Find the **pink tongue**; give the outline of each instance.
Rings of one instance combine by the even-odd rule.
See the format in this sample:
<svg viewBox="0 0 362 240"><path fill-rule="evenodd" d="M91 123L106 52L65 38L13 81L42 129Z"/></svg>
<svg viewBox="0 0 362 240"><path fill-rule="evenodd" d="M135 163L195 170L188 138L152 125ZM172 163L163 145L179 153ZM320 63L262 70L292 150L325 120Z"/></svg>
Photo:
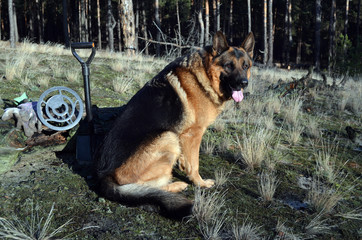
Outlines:
<svg viewBox="0 0 362 240"><path fill-rule="evenodd" d="M232 95L232 99L233 98L235 102L241 102L243 99L244 98L242 90L238 91L233 91Z"/></svg>

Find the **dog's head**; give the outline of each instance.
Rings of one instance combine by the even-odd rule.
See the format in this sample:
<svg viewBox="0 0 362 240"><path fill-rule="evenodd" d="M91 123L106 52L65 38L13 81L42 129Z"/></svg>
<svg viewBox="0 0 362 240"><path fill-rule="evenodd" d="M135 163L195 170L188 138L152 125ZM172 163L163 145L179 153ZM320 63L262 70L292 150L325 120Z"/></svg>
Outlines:
<svg viewBox="0 0 362 240"><path fill-rule="evenodd" d="M218 83L212 83L218 85L217 88L226 100L233 98L237 103L243 100L243 90L247 87L250 76L250 69L252 65L253 51L255 42L253 33L250 32L240 47L233 47L229 46L224 35L220 32L217 32L213 39L212 54L213 58L212 59L211 68L214 73L217 72L218 78Z"/></svg>

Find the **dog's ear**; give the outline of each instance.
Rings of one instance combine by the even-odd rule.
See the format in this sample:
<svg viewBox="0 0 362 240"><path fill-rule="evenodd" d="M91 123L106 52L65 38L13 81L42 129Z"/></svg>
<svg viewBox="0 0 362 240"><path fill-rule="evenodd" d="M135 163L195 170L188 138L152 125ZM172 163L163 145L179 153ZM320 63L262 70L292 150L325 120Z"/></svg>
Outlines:
<svg viewBox="0 0 362 240"><path fill-rule="evenodd" d="M215 55L221 54L223 52L229 48L228 44L224 35L221 31L219 31L214 35L213 42L213 49L216 54Z"/></svg>
<svg viewBox="0 0 362 240"><path fill-rule="evenodd" d="M251 58L253 58L253 49L254 51L255 41L254 36L252 32L250 32L245 39L242 44L241 47L242 48L248 53Z"/></svg>

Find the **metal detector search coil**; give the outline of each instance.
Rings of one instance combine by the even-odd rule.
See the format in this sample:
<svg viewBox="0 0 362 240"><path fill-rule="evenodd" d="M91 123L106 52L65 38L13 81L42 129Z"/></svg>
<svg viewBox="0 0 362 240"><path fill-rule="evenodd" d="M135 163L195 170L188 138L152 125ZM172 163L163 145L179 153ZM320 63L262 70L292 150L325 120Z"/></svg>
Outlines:
<svg viewBox="0 0 362 240"><path fill-rule="evenodd" d="M82 117L83 113L83 103L81 99L77 93L71 89L66 87L61 86L57 86L51 88L47 90L41 95L37 104L37 112L39 120L46 126L52 130L61 131L69 130L78 124Z"/></svg>

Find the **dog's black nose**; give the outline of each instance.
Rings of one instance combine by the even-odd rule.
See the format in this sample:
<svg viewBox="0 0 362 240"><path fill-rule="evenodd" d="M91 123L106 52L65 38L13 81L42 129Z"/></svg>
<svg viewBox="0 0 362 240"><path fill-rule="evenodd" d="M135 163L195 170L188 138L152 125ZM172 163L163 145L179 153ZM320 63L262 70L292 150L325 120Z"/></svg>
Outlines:
<svg viewBox="0 0 362 240"><path fill-rule="evenodd" d="M246 88L248 85L248 80L245 78L243 78L241 82L242 88Z"/></svg>

